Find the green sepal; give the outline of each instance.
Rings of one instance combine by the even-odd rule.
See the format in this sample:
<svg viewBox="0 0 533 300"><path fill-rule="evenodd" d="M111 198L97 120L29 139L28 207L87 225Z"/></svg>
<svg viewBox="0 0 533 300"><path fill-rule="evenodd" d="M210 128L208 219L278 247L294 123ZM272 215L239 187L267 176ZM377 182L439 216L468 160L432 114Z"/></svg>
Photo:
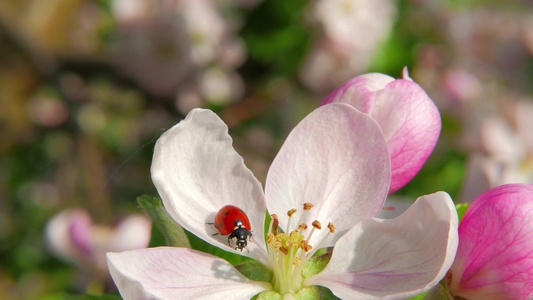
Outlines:
<svg viewBox="0 0 533 300"><path fill-rule="evenodd" d="M151 218L156 226L161 232L165 236L166 244L170 246L191 248L191 246L183 228L170 216L164 207L162 201L159 197L147 195L137 197L137 201L141 208L145 210Z"/></svg>
<svg viewBox="0 0 533 300"><path fill-rule="evenodd" d="M295 300L308 300L321 299L321 289L320 289L316 286L313 286L309 287L305 287L298 291L294 297Z"/></svg>
<svg viewBox="0 0 533 300"><path fill-rule="evenodd" d="M271 282L273 278L273 272L261 263L254 261L249 261L242 263L235 266L238 271L250 280L259 281Z"/></svg>
<svg viewBox="0 0 533 300"><path fill-rule="evenodd" d="M446 278L445 278L437 285L427 292L424 298L422 299L427 300L451 300L455 299L454 297L450 295L447 285L445 284Z"/></svg>
<svg viewBox="0 0 533 300"><path fill-rule="evenodd" d="M418 295L414 297L407 299L410 300L423 300L426 296L428 292L425 292L425 293Z"/></svg>
<svg viewBox="0 0 533 300"><path fill-rule="evenodd" d="M290 295L290 299L299 300L316 300L321 299L321 289L315 285L310 287L305 287L301 289L294 295ZM281 300L285 298L284 296L275 291L272 290L268 291L264 291L258 295L257 300Z"/></svg>
<svg viewBox="0 0 533 300"><path fill-rule="evenodd" d="M315 256L310 259L304 267L302 271L302 276L303 278L307 278L314 275L319 273L326 267L329 262L331 258L331 253L326 253L324 254L319 256Z"/></svg>
<svg viewBox="0 0 533 300"><path fill-rule="evenodd" d="M269 290L271 291L266 291L262 292L257 296L256 300L281 300L283 299L282 295L275 291L273 290Z"/></svg>
<svg viewBox="0 0 533 300"><path fill-rule="evenodd" d="M458 214L459 220L460 223L465 214L469 207L470 203L459 203L455 205Z"/></svg>

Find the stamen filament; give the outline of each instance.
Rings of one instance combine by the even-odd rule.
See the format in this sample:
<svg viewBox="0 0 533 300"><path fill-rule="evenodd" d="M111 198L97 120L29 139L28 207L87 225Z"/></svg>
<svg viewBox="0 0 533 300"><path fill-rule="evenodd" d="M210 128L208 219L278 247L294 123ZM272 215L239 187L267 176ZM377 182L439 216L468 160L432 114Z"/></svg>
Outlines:
<svg viewBox="0 0 533 300"><path fill-rule="evenodd" d="M313 207L312 204L306 203L303 208L303 212L299 216L300 221L293 226L292 223L292 217L297 213L297 209L292 209L287 212L289 218L287 224L286 231L278 230L279 226L279 221L277 215L271 214L272 220L267 237L267 247L273 266L273 278L272 283L275 290L282 295L293 295L302 288L303 279L302 272L305 266L314 255L329 239L329 235L335 232L335 228L332 223L327 224L329 231L326 235L320 234L318 245L312 246L310 243L316 229L321 230L322 226L318 220L313 221L311 230L306 234L302 233L308 229L307 224L303 223L304 215Z"/></svg>

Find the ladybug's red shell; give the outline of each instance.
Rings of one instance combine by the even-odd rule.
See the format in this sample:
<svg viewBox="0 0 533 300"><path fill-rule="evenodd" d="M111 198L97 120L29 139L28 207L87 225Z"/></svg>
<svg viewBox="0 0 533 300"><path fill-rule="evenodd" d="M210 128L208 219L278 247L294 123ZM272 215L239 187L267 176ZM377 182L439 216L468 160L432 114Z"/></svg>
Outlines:
<svg viewBox="0 0 533 300"><path fill-rule="evenodd" d="M242 223L242 227L246 228L247 230L251 230L250 222L247 216L244 211L237 207L232 205L226 205L218 211L216 216L214 225L219 231L223 235L228 235L232 233L236 228L235 222L240 220Z"/></svg>

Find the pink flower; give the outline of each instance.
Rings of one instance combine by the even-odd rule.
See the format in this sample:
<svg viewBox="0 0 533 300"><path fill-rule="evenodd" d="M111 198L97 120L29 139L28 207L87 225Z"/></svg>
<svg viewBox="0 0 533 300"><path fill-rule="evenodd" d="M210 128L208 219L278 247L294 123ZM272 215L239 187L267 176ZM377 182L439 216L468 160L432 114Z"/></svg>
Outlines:
<svg viewBox="0 0 533 300"><path fill-rule="evenodd" d="M248 299L261 292L292 298L324 285L342 299L406 298L424 292L442 279L454 260L457 244L457 214L449 196L442 192L422 197L403 215L393 220L374 218L380 211L389 191L390 175L390 159L386 142L380 127L372 118L349 105L338 103L317 108L293 129L274 160L268 174L264 190L232 146L227 127L218 116L209 110L193 109L183 121L166 132L156 143L151 171L153 180L168 212L181 226L211 244L228 251L253 258L262 264L273 279L265 281L249 280L227 261L211 255L185 248L160 247L108 254L109 269L122 296L127 299ZM245 251L237 251L227 246L227 236L213 236L217 229L205 223L213 221L218 210L228 204L236 205L245 211L250 220L253 236ZM319 274L305 274L304 270L317 250L325 247L334 247L331 260ZM266 209L271 214L277 214L280 233L271 226L264 234ZM310 211L301 209L306 202L315 205ZM298 209L290 218L287 212L292 209ZM322 230L314 221L322 222Z"/></svg>
<svg viewBox="0 0 533 300"><path fill-rule="evenodd" d="M508 184L487 191L472 202L459 227L459 233L460 243L455 261L447 277L448 290L451 296L467 299L531 299L533 295L533 184Z"/></svg>
<svg viewBox="0 0 533 300"><path fill-rule="evenodd" d="M423 89L410 78L405 67L403 73L403 79L395 79L389 76L378 73L365 74L352 79L339 87L326 97L322 105L339 102L349 104L372 117L381 127L385 136L391 157L392 178L389 193L393 193L409 182L419 171L424 164L436 145L441 129L441 121L438 109Z"/></svg>
<svg viewBox="0 0 533 300"><path fill-rule="evenodd" d="M93 273L104 279L109 279L105 254L110 251L122 251L143 248L147 247L150 241L152 224L150 219L143 215L130 215L123 219L113 227L109 226L94 224L90 215L85 209L70 209L61 212L52 218L47 224L45 231L46 240L50 249L57 257L73 263L84 269Z"/></svg>

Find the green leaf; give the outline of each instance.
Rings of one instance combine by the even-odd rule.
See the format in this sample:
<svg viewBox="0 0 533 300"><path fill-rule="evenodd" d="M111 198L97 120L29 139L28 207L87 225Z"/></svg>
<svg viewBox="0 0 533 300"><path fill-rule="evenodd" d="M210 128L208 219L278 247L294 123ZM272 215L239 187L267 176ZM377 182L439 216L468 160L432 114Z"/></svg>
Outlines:
<svg viewBox="0 0 533 300"><path fill-rule="evenodd" d="M459 222L461 222L470 204L471 203L460 203L455 205L456 207L457 212L459 217Z"/></svg>
<svg viewBox="0 0 533 300"><path fill-rule="evenodd" d="M167 212L162 203L162 201L159 197L147 195L137 197L137 201L141 207L141 208L145 210L151 218L158 229L162 232L165 237L168 246L183 247L191 248L190 243L184 230Z"/></svg>

